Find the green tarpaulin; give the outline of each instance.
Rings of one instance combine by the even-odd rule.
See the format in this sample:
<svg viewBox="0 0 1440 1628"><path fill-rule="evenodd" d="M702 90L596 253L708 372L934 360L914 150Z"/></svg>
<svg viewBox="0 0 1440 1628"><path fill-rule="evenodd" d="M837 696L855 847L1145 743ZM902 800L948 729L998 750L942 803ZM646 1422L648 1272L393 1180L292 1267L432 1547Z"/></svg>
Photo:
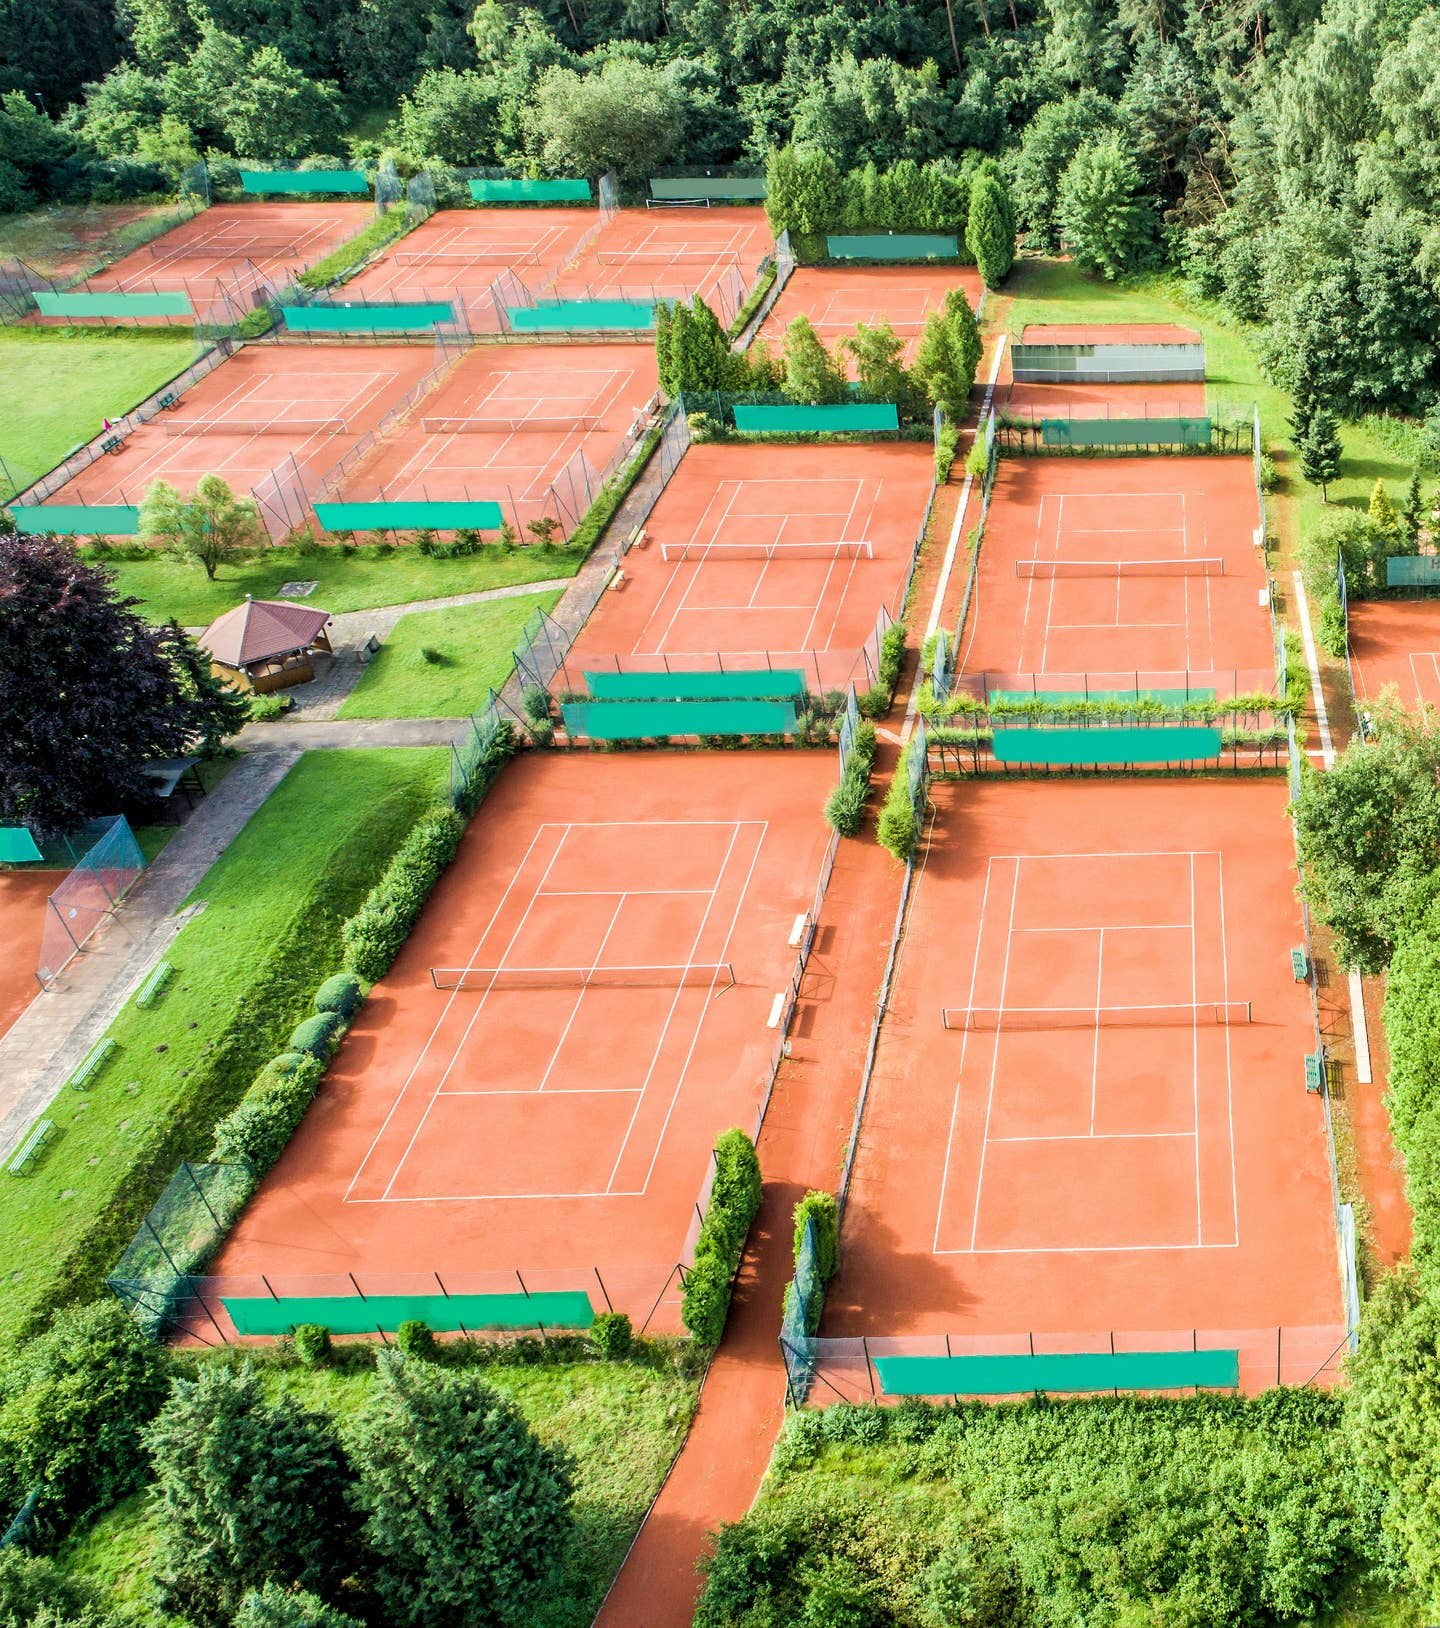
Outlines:
<svg viewBox="0 0 1440 1628"><path fill-rule="evenodd" d="M1235 1388L1238 1384L1238 1350L995 1356L892 1356L873 1359L885 1394L895 1396L999 1395L1046 1391L1065 1392L1130 1390L1151 1391L1201 1387Z"/></svg>
<svg viewBox="0 0 1440 1628"><path fill-rule="evenodd" d="M591 694L598 700L624 700L657 699L665 700L777 698L803 695L807 689L803 671L790 669L760 669L720 672L585 672L584 677Z"/></svg>
<svg viewBox="0 0 1440 1628"><path fill-rule="evenodd" d="M378 1296L222 1297L222 1304L240 1335L281 1335L304 1323L318 1324L336 1334L394 1332L403 1321L419 1320L438 1333L477 1329L550 1328L585 1328L594 1321L593 1308L585 1291L444 1295L440 1293Z"/></svg>
<svg viewBox="0 0 1440 1628"><path fill-rule="evenodd" d="M855 403L817 406L793 405L735 405L734 410L736 428L745 433L798 432L885 431L898 429L898 407L892 403Z"/></svg>
<svg viewBox="0 0 1440 1628"><path fill-rule="evenodd" d="M765 199L768 185L764 176L750 177L699 177L653 178L649 181L651 196L658 200L672 200L702 198L717 200L756 201Z"/></svg>
<svg viewBox="0 0 1440 1628"><path fill-rule="evenodd" d="M1164 726L1097 726L1086 728L994 728L992 749L996 760L1017 763L1067 765L1086 765L1179 762L1218 759L1223 745L1219 727L1182 725Z"/></svg>
<svg viewBox="0 0 1440 1628"><path fill-rule="evenodd" d="M470 179L469 186L472 200L478 202L509 202L588 201L591 197L591 186L587 179L528 180L524 179Z"/></svg>
<svg viewBox="0 0 1440 1628"><path fill-rule="evenodd" d="M368 195L371 185L363 172L349 169L326 171L240 171L242 191L255 194L276 194L344 193Z"/></svg>
<svg viewBox="0 0 1440 1628"><path fill-rule="evenodd" d="M1069 419L1043 419L1041 425L1041 446L1162 446L1167 445L1210 446L1212 427L1210 418L1155 417L1136 419L1113 418Z"/></svg>
<svg viewBox="0 0 1440 1628"><path fill-rule="evenodd" d="M936 258L959 259L959 240L955 235L883 233L885 234L831 235L826 238L830 258L854 258L896 260L910 260Z"/></svg>
<svg viewBox="0 0 1440 1628"><path fill-rule="evenodd" d="M34 295L40 314L60 316L136 318L155 315L178 316L193 316L193 308L187 295L182 292L133 293L121 292L94 293L79 291L59 293L39 291Z"/></svg>
<svg viewBox="0 0 1440 1628"><path fill-rule="evenodd" d="M1155 702L1177 707L1189 702L1214 701L1216 692L1212 689L1142 688L1138 690L1040 691L1022 690L997 690L990 692L989 700L992 708L1006 704L1043 703L1060 708L1075 704L1092 703L1130 704L1136 701Z"/></svg>
<svg viewBox="0 0 1440 1628"><path fill-rule="evenodd" d="M615 300L559 300L540 302L533 306L505 307L512 329L523 332L614 329L630 331L653 328L654 324L654 306L650 303Z"/></svg>
<svg viewBox="0 0 1440 1628"><path fill-rule="evenodd" d="M1393 556L1386 560L1386 582L1389 587L1424 586L1440 586L1440 555Z"/></svg>
<svg viewBox="0 0 1440 1628"><path fill-rule="evenodd" d="M347 331L392 332L421 330L454 321L452 306L443 302L323 304L280 307L287 327L292 331L339 332Z"/></svg>
<svg viewBox="0 0 1440 1628"><path fill-rule="evenodd" d="M133 505L83 505L43 504L16 506L11 510L20 530L35 533L53 532L64 535L137 535L139 531L139 508Z"/></svg>
<svg viewBox="0 0 1440 1628"><path fill-rule="evenodd" d="M493 501L444 501L409 500L389 502L320 502L315 505L316 515L327 531L432 529L443 530L466 528L481 530L498 528L502 521L501 505Z"/></svg>
<svg viewBox="0 0 1440 1628"><path fill-rule="evenodd" d="M751 735L793 733L798 726L794 701L752 700L636 700L563 704L566 731L574 737L596 740L698 735Z"/></svg>

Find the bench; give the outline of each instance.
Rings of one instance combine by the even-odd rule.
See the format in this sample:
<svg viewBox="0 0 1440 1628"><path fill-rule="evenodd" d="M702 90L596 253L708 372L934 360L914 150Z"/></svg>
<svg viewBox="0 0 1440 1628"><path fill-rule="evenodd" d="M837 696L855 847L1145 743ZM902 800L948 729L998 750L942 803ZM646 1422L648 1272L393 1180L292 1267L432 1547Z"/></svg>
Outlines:
<svg viewBox="0 0 1440 1628"><path fill-rule="evenodd" d="M607 591L622 591L626 581L626 577L623 570L617 570L615 574L607 585Z"/></svg>
<svg viewBox="0 0 1440 1628"><path fill-rule="evenodd" d="M1305 1059L1305 1080L1307 1093L1321 1093L1326 1082L1324 1053L1322 1049L1313 1054L1308 1054Z"/></svg>
<svg viewBox="0 0 1440 1628"><path fill-rule="evenodd" d="M380 648L381 642L379 635L371 630L356 650L356 658L360 665L367 665Z"/></svg>
<svg viewBox="0 0 1440 1628"><path fill-rule="evenodd" d="M88 1089L105 1063L116 1048L116 1043L112 1038L107 1036L94 1047L82 1062L68 1082L72 1089L84 1091Z"/></svg>
<svg viewBox="0 0 1440 1628"><path fill-rule="evenodd" d="M146 978L135 995L135 1006L142 1008L149 1007L156 999L172 975L173 967L169 962L161 960Z"/></svg>
<svg viewBox="0 0 1440 1628"><path fill-rule="evenodd" d="M10 1162L8 1168L10 1174L14 1176L23 1175L31 1162L35 1159L54 1130L54 1120L42 1117L33 1127Z"/></svg>
<svg viewBox="0 0 1440 1628"><path fill-rule="evenodd" d="M1271 600L1271 591L1268 585L1258 590L1258 603L1260 608L1265 609L1269 608Z"/></svg>
<svg viewBox="0 0 1440 1628"><path fill-rule="evenodd" d="M101 451L106 454L117 455L123 451L123 440L119 435L111 434L103 439L101 443Z"/></svg>
<svg viewBox="0 0 1440 1628"><path fill-rule="evenodd" d="M1309 972L1308 956L1304 947L1292 947L1290 953L1293 977L1296 982L1304 982L1308 980Z"/></svg>
<svg viewBox="0 0 1440 1628"><path fill-rule="evenodd" d="M179 396L177 392L168 391L157 397L157 406L162 410L175 410L179 404Z"/></svg>
<svg viewBox="0 0 1440 1628"><path fill-rule="evenodd" d="M647 541L647 533L644 525L634 527L626 543L626 553L635 548L643 548Z"/></svg>

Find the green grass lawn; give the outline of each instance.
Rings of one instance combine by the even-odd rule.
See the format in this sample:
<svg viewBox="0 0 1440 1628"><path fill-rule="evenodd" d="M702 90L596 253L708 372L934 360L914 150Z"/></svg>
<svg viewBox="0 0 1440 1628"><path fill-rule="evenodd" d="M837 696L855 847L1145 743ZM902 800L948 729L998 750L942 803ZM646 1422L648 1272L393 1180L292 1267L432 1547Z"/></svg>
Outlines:
<svg viewBox="0 0 1440 1628"><path fill-rule="evenodd" d="M0 1337L28 1324L58 1297L95 1293L181 1156L203 1158L210 1148L210 1128L307 1011L315 987L340 964L339 924L356 909L419 814L445 783L448 757L443 750L320 751L303 756L208 873L189 900L206 904L165 953L176 970L161 998L146 1011L127 1004L108 1030L119 1046L88 1092L62 1090L47 1113L60 1131L28 1176L0 1183Z"/></svg>
<svg viewBox="0 0 1440 1628"><path fill-rule="evenodd" d="M63 460L70 450L101 432L103 418L123 415L187 367L197 352L189 330L94 331L9 328L0 330L0 360L7 386L0 400L0 454L6 466L0 473L0 501L31 483Z"/></svg>
<svg viewBox="0 0 1440 1628"><path fill-rule="evenodd" d="M118 591L140 600L139 612L155 622L176 619L184 626L203 626L250 594L256 598L275 598L286 581L314 580L318 586L305 602L341 613L574 576L584 556L579 550L518 548L511 553L486 547L474 555L452 559L428 558L409 546L386 550L361 545L347 554L337 547L326 545L307 551L275 547L250 560L222 567L213 583L200 570L163 557L136 561L102 561L115 577Z"/></svg>
<svg viewBox="0 0 1440 1628"><path fill-rule="evenodd" d="M17 256L46 276L57 276L96 265L114 241L133 241L137 222L148 217L174 215L175 204L162 200L154 203L59 205L0 217L0 256Z"/></svg>
<svg viewBox="0 0 1440 1628"><path fill-rule="evenodd" d="M486 1366L485 1381L510 1395L543 1440L564 1446L576 1459L575 1533L565 1560L561 1588L531 1619L535 1628L587 1628L681 1442L695 1406L699 1380L676 1366L625 1362L528 1367ZM104 1591L126 1619L148 1626L165 1620L149 1604L156 1522L143 1493L127 1500L69 1543L59 1557L65 1569ZM271 1394L285 1391L344 1420L362 1405L372 1383L371 1370L353 1367L311 1370L268 1364L260 1369Z"/></svg>
<svg viewBox="0 0 1440 1628"><path fill-rule="evenodd" d="M401 617L339 712L341 718L462 717L479 707L488 688L501 689L511 670L514 650L526 621L537 606L549 610L561 596L559 589L544 593L415 613Z"/></svg>

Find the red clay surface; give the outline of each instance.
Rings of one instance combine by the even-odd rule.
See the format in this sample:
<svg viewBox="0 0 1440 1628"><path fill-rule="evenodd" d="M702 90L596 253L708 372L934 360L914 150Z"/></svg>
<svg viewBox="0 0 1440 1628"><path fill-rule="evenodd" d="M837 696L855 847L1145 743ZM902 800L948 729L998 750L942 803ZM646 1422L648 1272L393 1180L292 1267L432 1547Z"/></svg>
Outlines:
<svg viewBox="0 0 1440 1628"><path fill-rule="evenodd" d="M775 1037L766 1020L793 961L791 926L810 905L828 833L818 813L834 773L833 754L790 752L727 760L688 755L528 757L511 764L491 794L392 970L371 995L327 1076L325 1089L236 1228L213 1271L233 1280L264 1272L277 1289L315 1288L314 1275L354 1273L378 1293L390 1274L440 1273L450 1291L513 1288L518 1268L528 1289L587 1288L598 1303L596 1267L612 1303L642 1324L685 1252L714 1137L734 1123L752 1130ZM732 963L736 984L719 992L699 983L437 991L429 967L608 968ZM679 1289L671 1284L653 1327L675 1328Z"/></svg>
<svg viewBox="0 0 1440 1628"><path fill-rule="evenodd" d="M1268 1330L1269 1375L1251 1370L1243 1383L1272 1382L1275 1326L1312 1331L1317 1366L1343 1333L1322 1104L1303 1088L1302 1058L1315 1044L1306 990L1292 978L1287 948L1301 933L1280 782L936 784L938 815L915 891L874 1078L846 1218L841 1275L827 1297L824 1334L1000 1336L1026 1332ZM1250 1001L1254 1021L1217 1024L1212 1015L1116 1027L1094 1020L1094 1008ZM946 1030L941 1009L996 1009L1045 1028ZM1053 1020L1017 1017L1020 1008L1081 1008Z"/></svg>
<svg viewBox="0 0 1440 1628"><path fill-rule="evenodd" d="M1114 323L1110 324L1048 324L1028 325L1023 331L1021 343L1062 345L1071 344L1194 344L1202 342L1204 336L1197 331L1171 324Z"/></svg>
<svg viewBox="0 0 1440 1628"><path fill-rule="evenodd" d="M51 498L54 503L140 503L149 484L161 478L188 493L206 473L220 474L242 496L292 457L319 476L329 470L435 363L430 346L310 346L247 345L184 394L176 410L161 414L126 437L120 453L99 459ZM283 428L265 433L225 429L226 423L272 423ZM186 426L204 423L204 433L178 433ZM326 426L337 418L348 426L342 433Z"/></svg>
<svg viewBox="0 0 1440 1628"><path fill-rule="evenodd" d="M579 517L600 485L602 472L659 388L653 345L575 344L482 346L471 350L424 403L405 434L381 442L374 455L357 465L342 492L348 501L410 498L492 500L500 502L517 531L542 514ZM511 430L498 427L502 420L533 421L534 428ZM565 420L599 417L598 427L567 426ZM494 430L455 429L457 423L494 424ZM575 459L582 453L586 467L583 473ZM551 486L558 482L559 510Z"/></svg>
<svg viewBox="0 0 1440 1628"><path fill-rule="evenodd" d="M6 945L6 955L0 959L0 1035L8 1031L40 989L36 977L47 898L66 874L62 871L0 871L0 938Z"/></svg>
<svg viewBox="0 0 1440 1628"><path fill-rule="evenodd" d="M577 258L565 264L556 278L531 287L539 298L624 299L687 298L699 293L714 307L723 324L729 322L756 281L761 262L774 246L765 212L760 207L724 206L706 209L692 208L621 210Z"/></svg>
<svg viewBox="0 0 1440 1628"><path fill-rule="evenodd" d="M1065 418L1203 416L1206 408L1206 386L1204 382L1131 383L1071 382L1056 384L1013 382L1010 351L1007 347L995 403L996 414L1029 420L1047 417Z"/></svg>
<svg viewBox="0 0 1440 1628"><path fill-rule="evenodd" d="M860 323L876 326L885 321L905 342L903 361L912 362L928 314L941 308L946 293L957 286L964 290L973 309L978 303L983 288L977 269L966 265L942 269L928 266L838 268L797 268L756 337L779 353L787 326L799 315L807 316L822 339L831 347Z"/></svg>
<svg viewBox="0 0 1440 1628"><path fill-rule="evenodd" d="M647 544L625 556L623 590L606 594L579 635L560 678L578 690L585 669L661 670L668 664L705 667L715 664L801 666L821 688L840 687L853 675L862 688L867 683L859 657L883 606L896 613L933 473L933 455L927 446L900 443L883 445L775 446L692 445L647 524ZM726 544L776 546L775 558L729 558L713 552L698 560L665 560L666 549ZM870 543L872 558L809 557L809 544Z"/></svg>
<svg viewBox="0 0 1440 1628"><path fill-rule="evenodd" d="M1440 600L1350 601L1348 612L1350 667L1357 697L1375 701L1387 685L1396 685L1401 703L1412 706L1420 702L1440 705Z"/></svg>
<svg viewBox="0 0 1440 1628"><path fill-rule="evenodd" d="M334 201L291 201L214 205L88 279L81 287L87 291L186 292L202 321L238 321L250 307L258 279L276 280L318 262L361 230L375 214L370 203ZM181 319L147 318L145 322Z"/></svg>
<svg viewBox="0 0 1440 1628"><path fill-rule="evenodd" d="M1211 686L1221 694L1270 689L1275 679L1269 613L1258 601L1266 576L1251 539L1259 516L1249 459L1208 456L1144 458L1016 457L1000 460L968 620L960 635L961 671L996 688L1082 689L1119 688L1147 687ZM1223 561L1223 575L1103 575L1116 562L1187 561ZM1016 574L1057 564L1094 566L1097 574L1073 577Z"/></svg>

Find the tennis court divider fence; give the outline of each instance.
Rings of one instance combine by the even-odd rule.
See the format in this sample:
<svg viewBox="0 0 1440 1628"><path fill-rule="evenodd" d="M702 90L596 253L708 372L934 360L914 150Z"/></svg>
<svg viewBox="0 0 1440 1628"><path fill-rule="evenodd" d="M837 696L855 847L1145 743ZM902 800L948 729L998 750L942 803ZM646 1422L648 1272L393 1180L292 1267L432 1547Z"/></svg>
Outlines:
<svg viewBox="0 0 1440 1628"><path fill-rule="evenodd" d="M118 815L87 824L89 845L49 897L43 921L36 976L42 988L49 989L95 933L114 912L145 869L145 860L125 817Z"/></svg>
<svg viewBox="0 0 1440 1628"><path fill-rule="evenodd" d="M619 211L618 185L617 178L613 171L608 171L598 179L598 203L602 228L610 223Z"/></svg>
<svg viewBox="0 0 1440 1628"><path fill-rule="evenodd" d="M1262 559L1267 545L1268 527L1264 487L1264 454L1258 403L1252 406L1252 465L1259 515L1259 523L1255 538L1255 545L1262 550Z"/></svg>
<svg viewBox="0 0 1440 1628"><path fill-rule="evenodd" d="M1355 683L1354 665L1351 653L1348 608L1348 585L1342 554L1337 545L1336 562L1336 586L1337 600L1340 609L1345 658L1345 669L1354 713L1361 726L1362 735L1368 733L1368 712L1361 708Z"/></svg>
<svg viewBox="0 0 1440 1628"><path fill-rule="evenodd" d="M433 176L427 171L422 170L410 178L406 186L405 195L407 218L407 229L412 230L423 223L436 213L438 206Z"/></svg>
<svg viewBox="0 0 1440 1628"><path fill-rule="evenodd" d="M781 232L774 251L775 279L751 317L735 346L736 350L742 353L747 350L758 334L766 319L781 296L796 268L796 264L790 244L788 229ZM757 278L764 273L765 265L763 260Z"/></svg>
<svg viewBox="0 0 1440 1628"><path fill-rule="evenodd" d="M856 689L851 685L848 690L844 708L839 721L838 736L838 747L842 779L856 740L860 719Z"/></svg>
<svg viewBox="0 0 1440 1628"><path fill-rule="evenodd" d="M398 205L402 197L402 190L396 166L393 157L387 153L379 161L374 188L374 198L375 216L380 217L389 209Z"/></svg>

